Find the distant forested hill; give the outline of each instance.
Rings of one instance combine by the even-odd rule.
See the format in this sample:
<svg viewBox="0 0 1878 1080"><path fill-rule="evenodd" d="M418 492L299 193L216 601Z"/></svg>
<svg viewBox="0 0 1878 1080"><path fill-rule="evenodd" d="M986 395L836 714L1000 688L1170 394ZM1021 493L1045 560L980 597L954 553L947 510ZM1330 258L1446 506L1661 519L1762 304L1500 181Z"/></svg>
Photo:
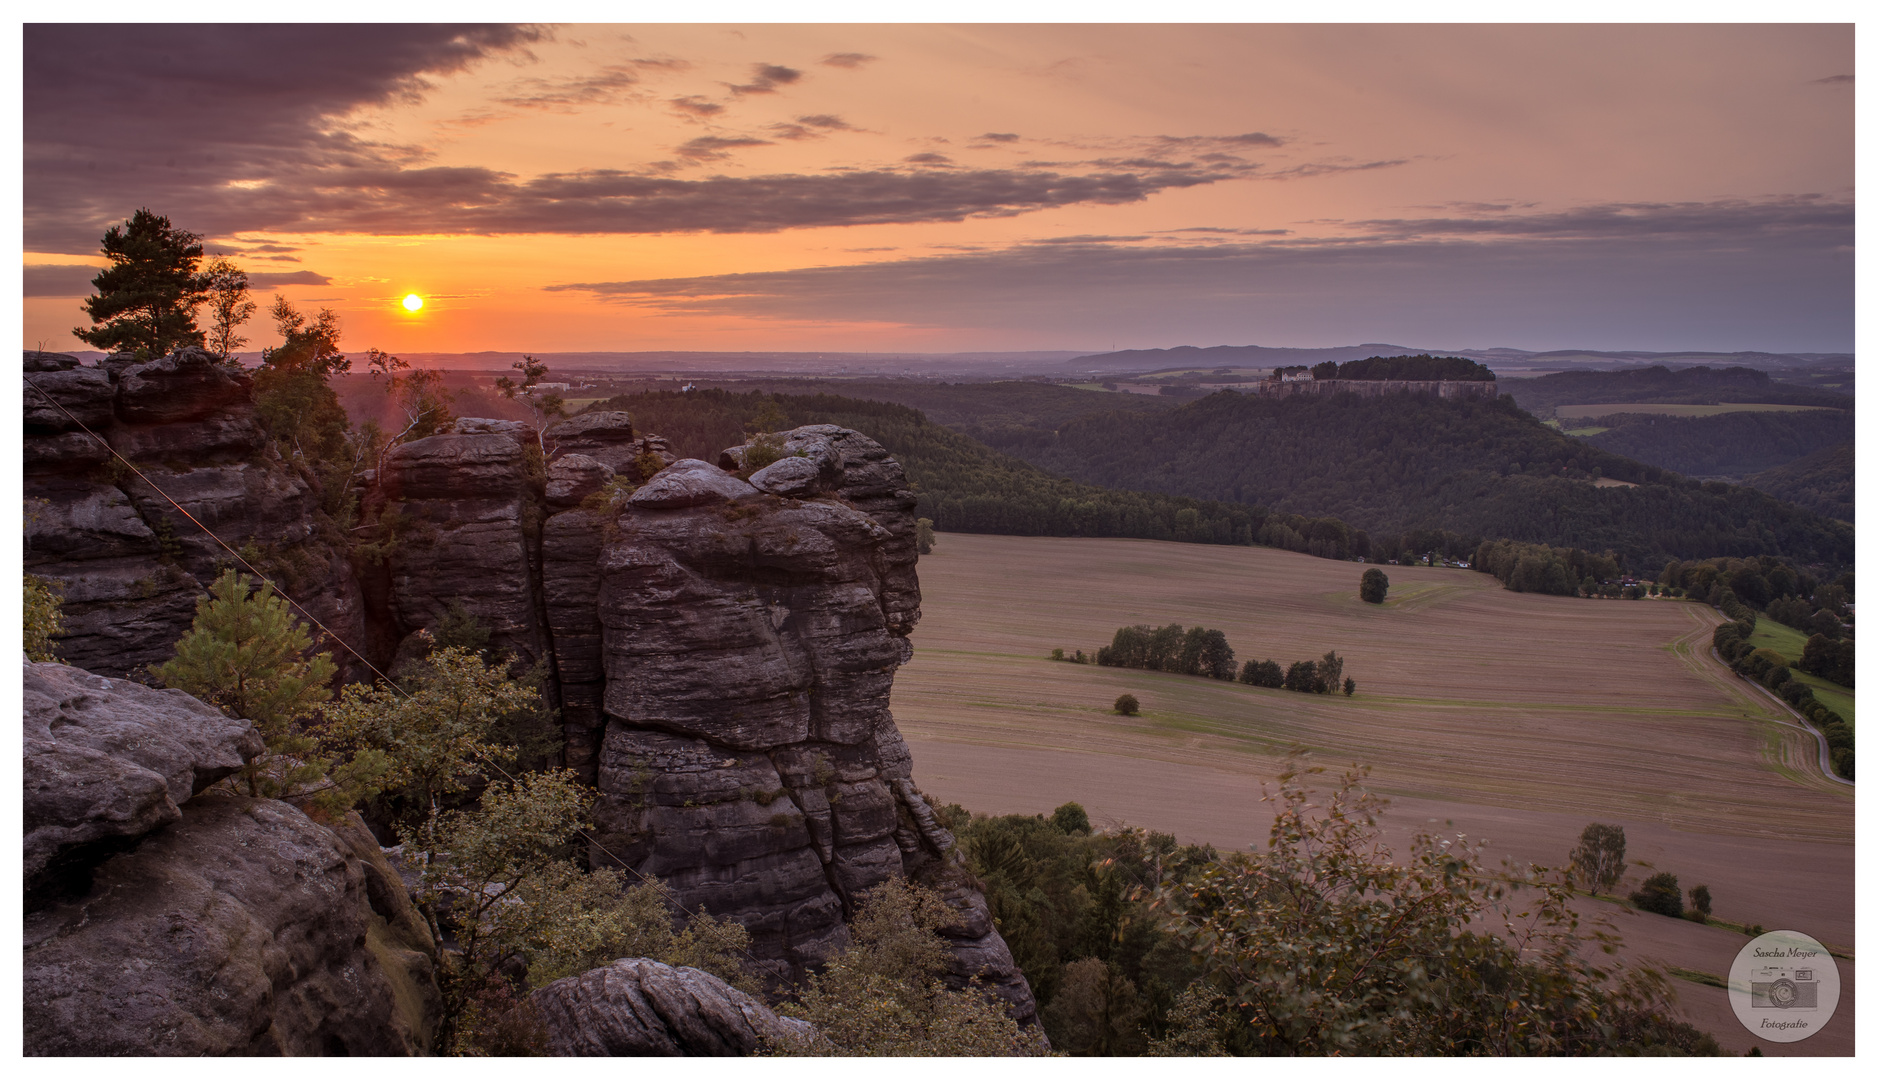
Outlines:
<svg viewBox="0 0 1878 1080"><path fill-rule="evenodd" d="M829 422L863 432L882 444L901 462L920 499L918 515L932 518L940 530L1016 535L1123 537L1231 544L1254 544L1270 516L1266 509L1145 492L1112 491L1053 475L933 422L916 410L898 404L827 395L736 393L710 389L688 393L664 391L620 395L594 408L628 410L638 431L666 436L680 456L715 461L720 450L746 441L745 428L770 402L781 408L789 426ZM1295 534L1313 534L1310 521L1287 517L1282 523ZM1335 523L1326 523L1326 532L1342 528ZM1347 546L1331 553L1348 556Z"/></svg>
<svg viewBox="0 0 1878 1080"><path fill-rule="evenodd" d="M1773 381L1764 371L1743 367L1713 368L1702 366L1673 370L1659 366L1617 371L1567 371L1532 379L1501 379L1500 392L1511 395L1523 408L1546 420L1559 405L1650 402L1693 404L1732 403L1742 402L1825 406L1830 408L1852 409L1852 397L1826 390Z"/></svg>
<svg viewBox="0 0 1878 1080"><path fill-rule="evenodd" d="M847 398L896 403L921 411L928 419L998 449L1053 443L1056 429L1068 421L1091 414L1112 412L1161 412L1180 404L1174 397L1107 392L1037 382L1007 381L984 383L933 383L905 380L765 380L761 387L777 394L800 395L828 394Z"/></svg>
<svg viewBox="0 0 1878 1080"><path fill-rule="evenodd" d="M1610 428L1584 440L1596 447L1689 476L1735 480L1793 462L1853 438L1853 414L1840 411L1810 410L1802 412L1745 412L1703 417L1675 417L1640 414L1621 414L1597 419L1594 424Z"/></svg>
<svg viewBox="0 0 1878 1080"><path fill-rule="evenodd" d="M1854 443L1847 441L1785 465L1749 476L1745 483L1769 494L1827 516L1849 522L1854 521Z"/></svg>
<svg viewBox="0 0 1878 1080"><path fill-rule="evenodd" d="M1014 451L1043 468L1092 484L1270 506L1274 511L1337 518L1375 534L1427 528L1620 553L1633 571L1658 567L1669 559L1767 554L1835 566L1852 562L1852 529L1740 485L1689 482L1561 434L1534 420L1509 399L1441 400L1424 395L1308 397L1278 400L1221 392L1162 414L1089 416L1065 425L1052 447ZM1592 478L1628 482L1635 487L1597 487Z"/></svg>

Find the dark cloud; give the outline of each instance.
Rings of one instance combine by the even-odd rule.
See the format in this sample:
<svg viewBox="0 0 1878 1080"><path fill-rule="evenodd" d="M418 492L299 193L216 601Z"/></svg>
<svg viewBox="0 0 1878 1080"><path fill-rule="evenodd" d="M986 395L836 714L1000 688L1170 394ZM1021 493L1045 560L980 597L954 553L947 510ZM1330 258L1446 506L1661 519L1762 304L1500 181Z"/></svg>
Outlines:
<svg viewBox="0 0 1878 1080"><path fill-rule="evenodd" d="M1026 169L884 169L689 180L611 170L542 175L525 181L487 169L467 167L392 168L380 167L309 172L294 184L251 189L225 188L211 193L216 218L240 222L239 230L405 234L756 232L845 225L947 221L1008 216L1065 205L1136 203L1164 190L1201 186L1236 177L1236 173L1204 170L1114 171L1078 174Z"/></svg>
<svg viewBox="0 0 1878 1080"><path fill-rule="evenodd" d="M694 119L708 119L724 111L724 106L695 95L689 95L672 99L668 103L678 114Z"/></svg>
<svg viewBox="0 0 1878 1080"><path fill-rule="evenodd" d="M1823 238L1839 235L1850 244L1854 215L1853 203L1831 201L1815 194L1764 200L1728 200L1694 203L1618 203L1594 205L1554 213L1363 220L1348 225L1370 236L1409 239L1434 237L1590 239L1613 238L1625 240L1730 237L1746 241L1787 234Z"/></svg>
<svg viewBox="0 0 1878 1080"><path fill-rule="evenodd" d="M727 137L705 136L692 139L678 147L674 153L688 161L699 162L716 161L728 158L730 150L748 147L775 145L767 140L749 137Z"/></svg>
<svg viewBox="0 0 1878 1080"><path fill-rule="evenodd" d="M255 291L270 291L280 286L293 285L332 285L331 278L311 271L299 271L290 273L249 273L249 286Z"/></svg>
<svg viewBox="0 0 1878 1080"><path fill-rule="evenodd" d="M23 277L24 281L23 296L28 297L79 297L92 295L95 291L91 283L100 271L100 267L77 264L43 264L24 267ZM330 285L331 279L308 270L289 273L249 273L249 285L255 291L269 291L281 285Z"/></svg>
<svg viewBox="0 0 1878 1080"><path fill-rule="evenodd" d="M1854 75L1848 74L1839 74L1813 80L1815 83L1829 85L1854 83L1855 79Z"/></svg>
<svg viewBox="0 0 1878 1080"><path fill-rule="evenodd" d="M88 296L95 293L91 282L104 268L79 264L41 264L24 266L23 271L23 297L69 297Z"/></svg>
<svg viewBox="0 0 1878 1080"><path fill-rule="evenodd" d="M768 128L781 139L797 140L823 138L830 131L857 131L841 117L830 114L816 114L796 117L794 122L773 124Z"/></svg>
<svg viewBox="0 0 1878 1080"><path fill-rule="evenodd" d="M934 152L924 152L908 156L904 160L910 164L928 166L952 167L952 159L945 154Z"/></svg>
<svg viewBox="0 0 1878 1080"><path fill-rule="evenodd" d="M562 79L531 78L522 80L512 93L494 99L504 104L524 108L564 108L579 105L608 103L619 100L626 91L638 85L642 79L638 64L608 66L588 74Z"/></svg>
<svg viewBox="0 0 1878 1080"><path fill-rule="evenodd" d="M868 54L854 52L830 53L817 62L826 66L850 69L855 69L879 58Z"/></svg>
<svg viewBox="0 0 1878 1080"><path fill-rule="evenodd" d="M995 143L1008 143L1018 141L1020 136L1013 133L993 133L984 133L976 138L980 140Z"/></svg>
<svg viewBox="0 0 1878 1080"><path fill-rule="evenodd" d="M1158 230L1158 232L1172 234L1178 233L1212 235L1261 236L1284 236L1293 233L1288 229L1258 229L1199 226L1197 227L1184 227L1166 230Z"/></svg>
<svg viewBox="0 0 1878 1080"><path fill-rule="evenodd" d="M227 181L287 178L311 169L384 168L408 157L410 150L374 145L330 122L358 107L416 100L431 86L426 77L459 72L493 55L522 53L545 34L527 27L444 25L189 25L27 24L22 33L24 231L28 250L81 252L93 249L104 229L147 204L195 231L221 236L254 227L220 208L217 188Z"/></svg>
<svg viewBox="0 0 1878 1080"><path fill-rule="evenodd" d="M800 71L784 66L764 63L753 65L753 73L751 81L746 84L727 84L734 95L747 95L776 93L778 87L795 83L803 76Z"/></svg>
<svg viewBox="0 0 1878 1080"><path fill-rule="evenodd" d="M1148 240L1149 236L1129 236L1081 234L1068 236L1043 238L1032 240L1027 243L1041 245L1058 245L1071 244L1082 245L1138 242Z"/></svg>
<svg viewBox="0 0 1878 1080"><path fill-rule="evenodd" d="M1852 343L1851 205L1770 200L1624 209L1628 230L1590 225L1610 217L1597 209L1540 216L1508 228L1504 218L1446 219L1442 236L1371 222L1372 234L1355 237L1149 245L1097 241L1029 244L991 251L777 272L576 284L552 287L675 314L756 319L869 322L1038 334L1069 341L1118 333L1168 342L1290 341L1307 344L1409 338L1456 347L1517 340L1531 347L1752 348L1817 351L1846 350Z"/></svg>

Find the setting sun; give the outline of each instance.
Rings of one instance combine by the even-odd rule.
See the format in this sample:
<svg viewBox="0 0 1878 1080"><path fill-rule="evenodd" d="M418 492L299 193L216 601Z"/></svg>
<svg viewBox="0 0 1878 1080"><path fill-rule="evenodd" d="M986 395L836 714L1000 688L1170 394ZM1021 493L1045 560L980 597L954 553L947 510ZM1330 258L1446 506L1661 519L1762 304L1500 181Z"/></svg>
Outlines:
<svg viewBox="0 0 1878 1080"><path fill-rule="evenodd" d="M409 294L403 298L402 304L408 311L415 312L422 308L424 304L423 298L415 294Z"/></svg>

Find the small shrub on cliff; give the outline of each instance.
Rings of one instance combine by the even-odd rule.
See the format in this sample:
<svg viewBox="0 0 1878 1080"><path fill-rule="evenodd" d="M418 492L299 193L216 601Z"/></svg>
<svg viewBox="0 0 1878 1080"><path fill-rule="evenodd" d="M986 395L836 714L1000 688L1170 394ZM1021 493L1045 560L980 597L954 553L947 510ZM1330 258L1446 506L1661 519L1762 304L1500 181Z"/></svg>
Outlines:
<svg viewBox="0 0 1878 1080"><path fill-rule="evenodd" d="M192 627L177 643L175 656L154 671L167 687L183 690L233 716L252 720L267 748L224 783L250 797L310 800L310 806L324 813L341 813L374 790L387 765L383 755L369 747L342 763L307 724L332 697L330 683L336 670L328 652L309 655L311 636L267 582L255 589L250 579L231 570L223 572L199 601Z"/></svg>
<svg viewBox="0 0 1878 1080"><path fill-rule="evenodd" d="M531 988L623 958L649 956L667 964L701 968L753 993L758 989L738 961L750 938L741 925L697 912L685 930L676 932L665 889L653 879L629 888L616 870L583 871L576 861L575 835L585 827L595 794L566 771L549 771L491 785L474 809L442 812L419 827L401 830L406 852L423 868L417 899L436 932L451 928L459 950L449 960L465 1004L487 972L521 967Z"/></svg>
<svg viewBox="0 0 1878 1080"><path fill-rule="evenodd" d="M52 640L62 629L62 583L28 573L24 575L23 616L23 648L28 658L37 662L48 662L57 660L56 648Z"/></svg>
<svg viewBox="0 0 1878 1080"><path fill-rule="evenodd" d="M1022 1056L1045 1052L1037 1036L1018 1028L998 999L976 985L954 992L941 980L950 950L936 931L960 918L934 891L894 878L865 893L861 910L850 927L850 947L830 959L822 972L810 975L796 1002L785 1003L779 1011L809 1021L817 1029L814 1037L789 1037L768 1047L774 1053L796 1056Z"/></svg>
<svg viewBox="0 0 1878 1080"><path fill-rule="evenodd" d="M936 537L932 519L928 518L919 518L916 522L916 546L918 554L923 555L930 554L936 545Z"/></svg>
<svg viewBox="0 0 1878 1080"><path fill-rule="evenodd" d="M408 674L401 673L403 686L352 684L327 710L326 738L359 752L374 751L384 756L387 767L381 783L387 792L402 790L417 805L420 818L435 817L444 796L464 791L489 761L512 762L517 748L497 741L502 725L518 716L532 715L539 706L539 690L514 681L503 666L491 666L480 657L459 647L437 648Z"/></svg>

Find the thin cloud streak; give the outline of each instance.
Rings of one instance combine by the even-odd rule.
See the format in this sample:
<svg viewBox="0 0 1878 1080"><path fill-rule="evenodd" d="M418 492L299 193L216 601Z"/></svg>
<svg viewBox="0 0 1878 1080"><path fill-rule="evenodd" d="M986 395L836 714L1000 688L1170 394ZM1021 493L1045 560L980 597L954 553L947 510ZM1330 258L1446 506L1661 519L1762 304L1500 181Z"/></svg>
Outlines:
<svg viewBox="0 0 1878 1080"><path fill-rule="evenodd" d="M993 251L767 273L551 285L549 291L586 293L600 300L675 316L765 320L893 323L922 328L996 328L1072 335L1106 325L1188 341L1342 340L1357 327L1403 327L1448 340L1464 329L1475 344L1521 340L1636 347L1753 340L1761 347L1832 348L1851 334L1849 209L1839 204L1809 214L1775 203L1661 207L1632 235L1618 230L1563 232L1551 218L1599 223L1605 214L1572 212L1487 228L1486 223L1446 218L1446 231L1236 243L1142 245L1129 238L1059 238Z"/></svg>

